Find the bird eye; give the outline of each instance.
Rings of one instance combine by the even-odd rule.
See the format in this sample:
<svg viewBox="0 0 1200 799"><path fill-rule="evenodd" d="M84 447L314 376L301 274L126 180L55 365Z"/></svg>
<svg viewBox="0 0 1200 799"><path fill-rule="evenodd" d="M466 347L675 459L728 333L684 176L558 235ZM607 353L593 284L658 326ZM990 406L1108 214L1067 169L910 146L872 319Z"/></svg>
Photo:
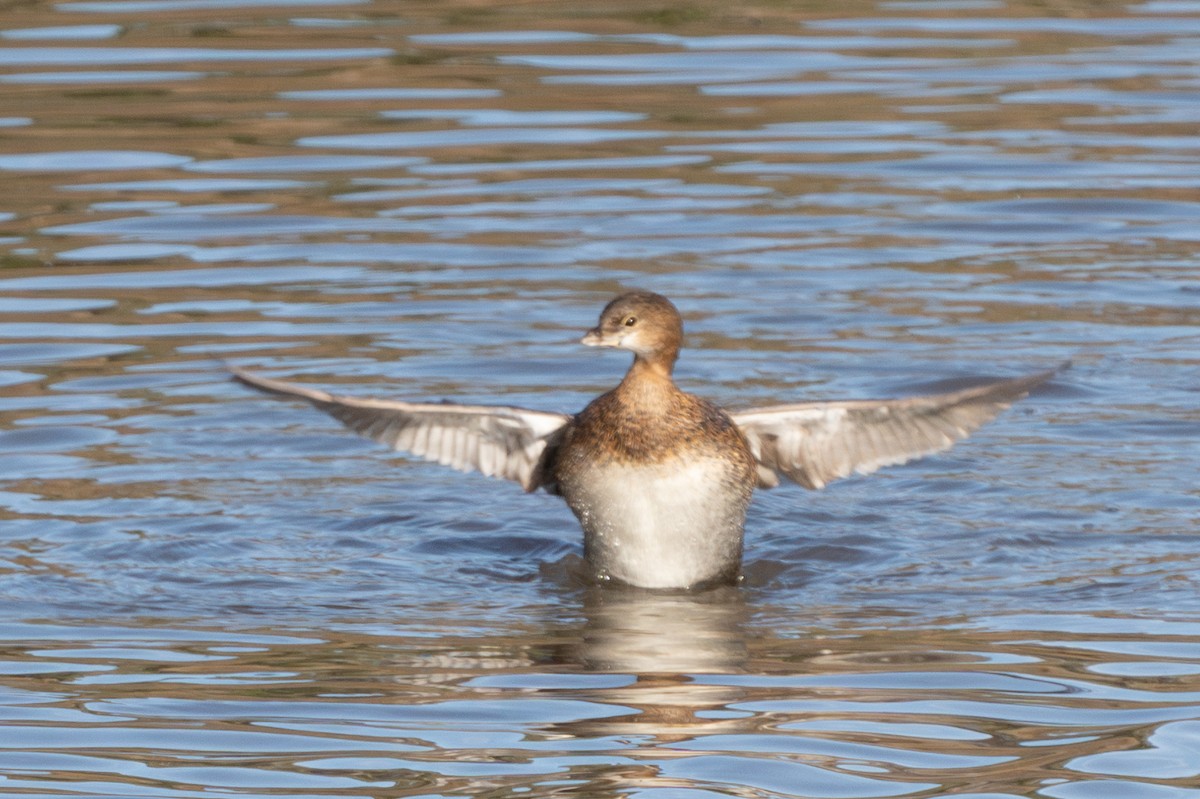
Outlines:
<svg viewBox="0 0 1200 799"><path fill-rule="evenodd" d="M634 326L637 322L637 318L634 316L629 316L624 321L624 326Z"/></svg>

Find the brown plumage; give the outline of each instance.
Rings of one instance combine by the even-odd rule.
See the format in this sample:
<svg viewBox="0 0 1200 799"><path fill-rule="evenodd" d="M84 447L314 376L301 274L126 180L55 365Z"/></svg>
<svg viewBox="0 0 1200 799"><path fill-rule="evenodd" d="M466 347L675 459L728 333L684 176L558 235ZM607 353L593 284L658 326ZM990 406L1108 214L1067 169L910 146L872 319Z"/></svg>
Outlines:
<svg viewBox="0 0 1200 799"><path fill-rule="evenodd" d="M629 292L609 302L583 344L632 350L635 360L621 383L573 416L511 407L412 403L344 397L232 369L239 381L266 392L305 399L363 435L425 459L516 481L529 491L542 487L562 495L584 528L585 554L597 578L649 588L688 589L736 580L740 573L744 519L753 488L777 486L782 476L814 490L852 473L865 474L950 447L1052 376L1055 370L951 393L894 400L819 402L767 407L731 413L676 387L671 374L682 343L682 320L667 298L648 292Z"/></svg>

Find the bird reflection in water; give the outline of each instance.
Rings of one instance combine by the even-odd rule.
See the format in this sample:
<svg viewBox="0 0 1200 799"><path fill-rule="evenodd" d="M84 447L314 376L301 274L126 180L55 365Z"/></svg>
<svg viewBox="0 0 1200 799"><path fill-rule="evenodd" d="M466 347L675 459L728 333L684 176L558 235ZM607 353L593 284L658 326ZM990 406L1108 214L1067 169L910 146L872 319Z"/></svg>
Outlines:
<svg viewBox="0 0 1200 799"><path fill-rule="evenodd" d="M700 593L672 593L592 587L583 594L584 622L573 658L585 670L629 674L633 681L604 691L603 702L633 708L637 711L626 715L569 723L572 734L652 735L660 742L669 742L724 728L736 722L724 707L744 698L745 689L739 686L709 685L696 681L693 675L742 672L748 660L747 629L751 612L743 591L735 587L723 587Z"/></svg>

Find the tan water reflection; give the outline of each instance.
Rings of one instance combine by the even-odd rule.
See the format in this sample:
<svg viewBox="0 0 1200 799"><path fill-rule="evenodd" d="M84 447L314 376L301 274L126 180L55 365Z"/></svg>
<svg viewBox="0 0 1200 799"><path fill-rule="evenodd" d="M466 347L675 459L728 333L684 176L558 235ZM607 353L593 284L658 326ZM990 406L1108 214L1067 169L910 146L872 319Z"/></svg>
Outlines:
<svg viewBox="0 0 1200 799"><path fill-rule="evenodd" d="M694 658L705 668L739 650L738 669L715 675L588 673L600 657L611 667L630 656L630 614L666 616L657 600L641 597L647 608L624 604L627 615L616 622L611 603L582 622L481 636L442 627L434 638L380 627L321 631L322 638L155 628L6 626L7 722L1 759L11 790L48 789L88 792L132 778L159 796L187 796L204 789L415 795L421 791L470 792L486 789L551 795L556 786L596 792L675 787L738 793L743 785L772 795L865 796L1024 793L1070 783L1081 774L1153 777L1157 781L1195 777L1186 743L1196 726L1177 699L1197 694L1195 625L1177 625L1155 640L1192 672L1144 679L1104 677L1105 656L1081 672L1076 652L1118 649L1127 664L1138 658L1127 622L1090 633L914 628L909 631L825 629L796 638L779 638L745 620L732 626L710 597L691 615ZM589 663L561 658L583 639ZM669 602L676 633L684 632L679 601ZM723 610L743 618L746 608L736 599ZM669 655L678 666L688 665L682 647ZM1148 726L1159 730L1147 744L1137 743ZM1065 630L1070 618L1042 620ZM647 636L639 660L657 636Z"/></svg>

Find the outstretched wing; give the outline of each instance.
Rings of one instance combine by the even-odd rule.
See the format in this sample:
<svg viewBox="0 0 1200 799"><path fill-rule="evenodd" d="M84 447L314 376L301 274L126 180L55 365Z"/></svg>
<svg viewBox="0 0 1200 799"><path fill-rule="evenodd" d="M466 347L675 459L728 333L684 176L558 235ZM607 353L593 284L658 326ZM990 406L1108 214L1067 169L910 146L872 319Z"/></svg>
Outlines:
<svg viewBox="0 0 1200 799"><path fill-rule="evenodd" d="M746 437L755 458L759 461L759 487L769 488L778 485L781 474L810 489L823 488L828 482L854 474L868 474L885 466L899 464L946 449L982 426L1038 385L1052 377L1058 370L1049 371L946 394L877 401L818 402L760 408L729 414Z"/></svg>
<svg viewBox="0 0 1200 799"><path fill-rule="evenodd" d="M340 421L353 431L398 450L463 471L475 470L487 475L517 481L527 492L551 481L545 471L546 460L571 416L512 407L441 404L422 404L332 395L327 392L260 376L232 366L230 370L235 379L253 388L273 394L304 399Z"/></svg>

